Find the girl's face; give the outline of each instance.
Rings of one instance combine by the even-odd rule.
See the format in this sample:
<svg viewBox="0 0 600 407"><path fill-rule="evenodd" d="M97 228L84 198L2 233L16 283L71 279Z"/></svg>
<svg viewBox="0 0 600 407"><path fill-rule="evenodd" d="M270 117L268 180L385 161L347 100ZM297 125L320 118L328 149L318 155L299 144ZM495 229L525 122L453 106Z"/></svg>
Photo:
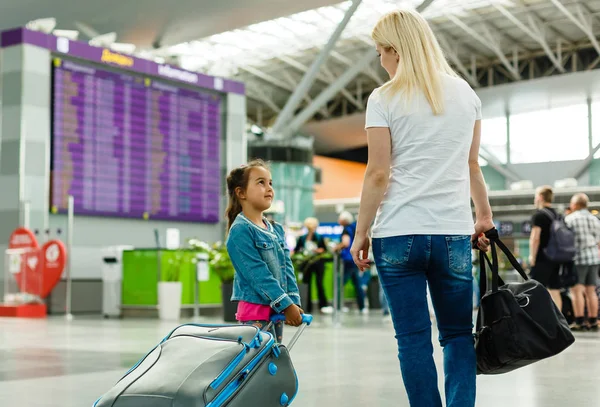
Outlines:
<svg viewBox="0 0 600 407"><path fill-rule="evenodd" d="M265 167L255 167L250 170L248 185L245 191L239 191L239 197L243 205L245 203L250 205L255 209L262 212L270 208L274 198L274 191L272 187L272 180L270 172Z"/></svg>
<svg viewBox="0 0 600 407"><path fill-rule="evenodd" d="M380 60L381 66L386 70L391 80L395 76L398 66L399 61L399 57L395 50L392 48L387 49L378 45L376 47L377 52L380 56Z"/></svg>

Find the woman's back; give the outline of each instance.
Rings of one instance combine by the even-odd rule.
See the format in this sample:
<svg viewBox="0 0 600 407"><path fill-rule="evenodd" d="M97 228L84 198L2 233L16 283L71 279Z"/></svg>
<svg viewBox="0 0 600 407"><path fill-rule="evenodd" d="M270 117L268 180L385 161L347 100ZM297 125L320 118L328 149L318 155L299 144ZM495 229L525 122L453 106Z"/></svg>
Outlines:
<svg viewBox="0 0 600 407"><path fill-rule="evenodd" d="M444 113L435 116L423 93L416 93L407 103L401 92L393 93L380 89L373 92L368 102L366 127L389 127L392 145L390 178L387 191L378 211L373 228L373 237L425 234L430 235L469 235L473 233L473 220L470 203L468 156L472 141L475 121L481 119L481 104L479 98L464 80L443 73L441 84L444 103Z"/></svg>
<svg viewBox="0 0 600 407"><path fill-rule="evenodd" d="M476 395L476 359L472 329L472 286L471 255L472 239L494 227L484 179L478 161L481 132L481 102L474 92L450 67L427 21L413 10L399 10L385 15L377 23L371 34L382 65L391 80L371 95L367 107L366 127L369 157L365 173L356 233L351 252L354 261L362 271L370 265L365 255L371 245L382 287L388 299L395 330L403 380L411 407L443 407L433 355L432 334L427 302L427 286L435 309L440 342L444 348L445 398L447 407L474 407ZM474 203L477 218L474 222L469 199ZM485 249L487 244L480 236L477 241L480 248ZM369 228L373 222L373 238L369 239Z"/></svg>

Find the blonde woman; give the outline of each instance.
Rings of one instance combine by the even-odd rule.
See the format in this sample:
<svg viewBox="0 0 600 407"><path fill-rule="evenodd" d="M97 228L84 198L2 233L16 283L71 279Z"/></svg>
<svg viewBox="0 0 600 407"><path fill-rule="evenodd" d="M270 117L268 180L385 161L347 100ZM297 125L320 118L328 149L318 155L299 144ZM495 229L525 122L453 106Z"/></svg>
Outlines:
<svg viewBox="0 0 600 407"><path fill-rule="evenodd" d="M427 21L414 11L396 11L383 16L373 29L372 36L383 67L391 79L371 94L367 105L366 126L368 142L368 163L365 175L356 234L351 251L354 261L362 271L370 265L367 255L369 248L368 230L372 222L372 241L375 263L390 306L398 345L400 367L411 407L442 407L442 402L437 383L437 373L432 354L431 327L427 302L427 284L431 294L444 355L446 407L474 407L476 391L476 362L472 332L472 299L471 240L477 237L480 247L487 250L488 241L480 234L494 227L484 180L478 161L481 127L481 103L474 91L450 68ZM471 215L470 196L476 209L476 220Z"/></svg>

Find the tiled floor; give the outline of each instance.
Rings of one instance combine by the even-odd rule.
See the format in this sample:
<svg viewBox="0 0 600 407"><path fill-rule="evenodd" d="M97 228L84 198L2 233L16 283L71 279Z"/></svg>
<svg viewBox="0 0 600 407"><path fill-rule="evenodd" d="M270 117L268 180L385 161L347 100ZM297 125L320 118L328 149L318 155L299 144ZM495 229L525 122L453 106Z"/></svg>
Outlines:
<svg viewBox="0 0 600 407"><path fill-rule="evenodd" d="M0 407L90 407L97 398L111 387L118 378L172 328L173 324L149 320L103 320L98 318L78 317L69 323L61 316L41 321L0 319ZM391 324L383 322L379 313L365 316L346 314L342 327L333 327L330 318L320 318L309 328L293 350L293 357L300 379L300 393L293 405L299 407L409 406L401 381ZM509 374L478 379L478 406L487 407L591 407L600 405L600 333L578 334L576 344L559 356ZM290 339L293 328L286 328L286 337ZM441 352L436 349L436 360L440 361Z"/></svg>

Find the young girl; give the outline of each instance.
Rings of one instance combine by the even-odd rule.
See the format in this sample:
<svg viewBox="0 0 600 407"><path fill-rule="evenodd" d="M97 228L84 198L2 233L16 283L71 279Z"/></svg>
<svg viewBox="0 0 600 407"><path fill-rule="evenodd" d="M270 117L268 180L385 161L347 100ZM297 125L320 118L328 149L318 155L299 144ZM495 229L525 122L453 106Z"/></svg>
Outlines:
<svg viewBox="0 0 600 407"><path fill-rule="evenodd" d="M291 259L285 240L284 231L281 225L269 222L262 214L271 206L274 198L271 175L267 165L261 160L255 160L247 164L232 170L227 178L227 185L229 197L229 203L226 213L228 225L227 249L235 270L232 301L239 301L236 318L241 323L254 325L262 329L268 326L271 314L285 313L285 323L292 326L299 326L302 322L299 292ZM283 322L275 323L273 333L279 343L282 339Z"/></svg>

